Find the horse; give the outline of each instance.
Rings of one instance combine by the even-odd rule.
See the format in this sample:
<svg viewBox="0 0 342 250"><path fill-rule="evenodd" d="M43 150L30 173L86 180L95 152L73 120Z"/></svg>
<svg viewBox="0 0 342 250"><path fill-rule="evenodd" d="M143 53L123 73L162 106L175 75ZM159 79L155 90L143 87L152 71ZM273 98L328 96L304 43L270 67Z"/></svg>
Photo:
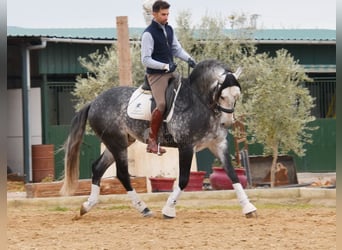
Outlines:
<svg viewBox="0 0 342 250"><path fill-rule="evenodd" d="M178 86L176 95L172 105L172 110L159 131L158 140L161 146L178 148L179 157L179 171L178 186L172 190L162 210L163 218L175 218L177 201L189 181L191 164L194 152L207 148L221 161L224 169L231 180L243 213L247 218L256 216L256 208L249 200L234 170L229 153L227 137L228 129L234 122L234 110L236 102L241 94L241 87L237 79L241 72L232 72L228 66L219 60L209 59L199 62L186 78L180 77L171 79L168 85ZM60 191L61 195L72 195L77 187L77 181L79 177L79 156L80 148L87 121L92 129L104 144L106 148L99 158L92 163L92 180L89 198L81 205L80 213L81 216L87 213L98 203L101 178L109 166L114 162L116 163L117 177L127 192L133 207L146 217L153 216L152 212L132 187L128 167L127 148L137 140L146 143L146 133L149 129L149 121L130 117L127 112L132 94L137 91L137 87L123 86L116 86L102 93L78 111L72 120L69 134L64 146L65 154L65 164L63 185ZM167 93L175 91L168 88Z"/></svg>

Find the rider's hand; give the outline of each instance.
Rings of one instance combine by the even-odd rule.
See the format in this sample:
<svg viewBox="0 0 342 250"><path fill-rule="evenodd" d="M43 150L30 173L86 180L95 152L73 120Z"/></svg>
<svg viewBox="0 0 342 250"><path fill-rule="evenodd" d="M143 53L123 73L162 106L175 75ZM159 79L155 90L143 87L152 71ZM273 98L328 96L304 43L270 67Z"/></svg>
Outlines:
<svg viewBox="0 0 342 250"><path fill-rule="evenodd" d="M166 73L170 73L174 72L177 67L177 64L173 63L169 63L171 64L166 64L164 65L164 69Z"/></svg>
<svg viewBox="0 0 342 250"><path fill-rule="evenodd" d="M193 68L196 66L196 62L191 58L189 58L187 62L190 67Z"/></svg>

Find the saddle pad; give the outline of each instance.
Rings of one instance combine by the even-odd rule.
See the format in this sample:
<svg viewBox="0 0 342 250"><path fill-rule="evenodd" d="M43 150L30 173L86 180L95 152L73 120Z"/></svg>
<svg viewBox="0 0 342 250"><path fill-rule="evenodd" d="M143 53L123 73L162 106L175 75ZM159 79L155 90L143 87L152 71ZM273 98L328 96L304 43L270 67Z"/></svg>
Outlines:
<svg viewBox="0 0 342 250"><path fill-rule="evenodd" d="M136 90L135 90L130 99L128 104L127 113L130 118L150 121L151 119L151 103L152 95L150 91L145 91L140 87Z"/></svg>

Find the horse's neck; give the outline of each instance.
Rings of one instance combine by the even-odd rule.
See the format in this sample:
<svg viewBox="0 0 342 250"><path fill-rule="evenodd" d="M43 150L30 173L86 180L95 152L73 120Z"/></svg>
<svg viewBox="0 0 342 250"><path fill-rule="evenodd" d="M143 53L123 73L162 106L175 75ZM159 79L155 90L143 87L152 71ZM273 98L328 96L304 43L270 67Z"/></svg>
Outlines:
<svg viewBox="0 0 342 250"><path fill-rule="evenodd" d="M210 102L209 93L209 89L205 88L199 84L194 83L190 83L189 86L191 86L191 90L194 95L203 103L209 104Z"/></svg>
<svg viewBox="0 0 342 250"><path fill-rule="evenodd" d="M186 103L190 104L190 106L194 105L200 109L200 110L205 111L202 109L210 109L210 100L209 93L203 92L203 90L194 84L190 82L188 78L183 78L182 81L182 95L181 99Z"/></svg>

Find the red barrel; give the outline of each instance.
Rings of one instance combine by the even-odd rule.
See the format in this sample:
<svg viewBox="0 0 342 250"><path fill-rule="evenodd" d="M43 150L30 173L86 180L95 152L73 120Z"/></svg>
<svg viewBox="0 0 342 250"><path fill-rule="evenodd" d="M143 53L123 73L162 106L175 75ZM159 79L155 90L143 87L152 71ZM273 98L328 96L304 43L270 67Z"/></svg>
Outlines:
<svg viewBox="0 0 342 250"><path fill-rule="evenodd" d="M38 144L40 145L32 145L32 178L33 182L41 182L44 178L48 177L54 180L55 163L54 162L54 145L52 144L48 144L44 145Z"/></svg>

